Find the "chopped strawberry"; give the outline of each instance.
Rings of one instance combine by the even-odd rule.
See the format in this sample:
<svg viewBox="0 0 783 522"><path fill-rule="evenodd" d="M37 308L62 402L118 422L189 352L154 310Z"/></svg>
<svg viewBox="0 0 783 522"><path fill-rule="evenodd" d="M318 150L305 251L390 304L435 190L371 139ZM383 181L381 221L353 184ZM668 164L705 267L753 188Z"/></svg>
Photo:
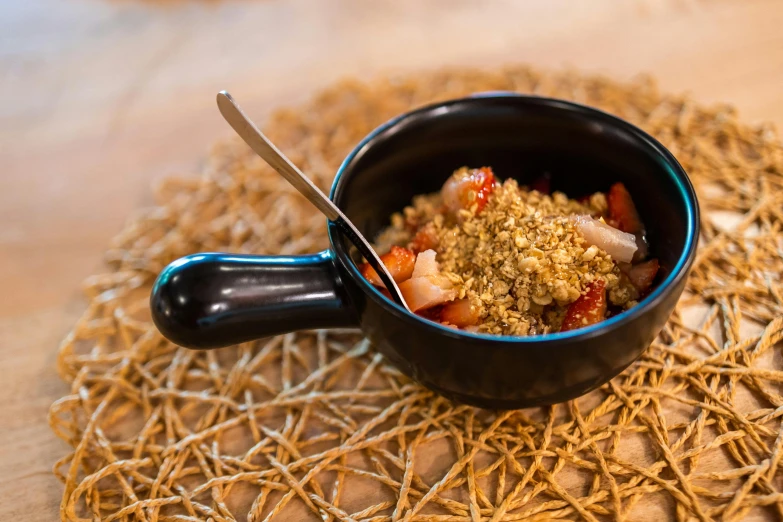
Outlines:
<svg viewBox="0 0 783 522"><path fill-rule="evenodd" d="M419 229L407 247L417 254L427 250L434 250L438 244L438 240L433 223L429 223Z"/></svg>
<svg viewBox="0 0 783 522"><path fill-rule="evenodd" d="M476 202L476 212L480 212L485 206L496 184L495 177L490 167L484 167L477 169L471 169L463 168L456 171L446 182L441 190L442 197L448 210L455 214L460 210L469 208Z"/></svg>
<svg viewBox="0 0 783 522"><path fill-rule="evenodd" d="M414 268L411 274L411 278L404 281L399 285L400 290L405 301L412 312L416 312L426 309L454 300L457 296L457 292L450 280L441 273L436 258L436 251L428 250L417 254Z"/></svg>
<svg viewBox="0 0 783 522"><path fill-rule="evenodd" d="M444 304L440 314L440 322L447 323L461 328L477 324L480 318L478 307L472 305L469 299L463 298Z"/></svg>
<svg viewBox="0 0 783 522"><path fill-rule="evenodd" d="M607 195L607 199L609 215L608 223L612 226L624 232L638 234L643 232L643 225L630 194L622 183L615 183L610 189Z"/></svg>
<svg viewBox="0 0 783 522"><path fill-rule="evenodd" d="M441 276L439 265L436 259L437 253L433 250L427 250L418 254L417 254L413 272L411 276L413 278L431 276Z"/></svg>
<svg viewBox="0 0 783 522"><path fill-rule="evenodd" d="M530 185L531 190L535 190L542 194L546 194L547 195L551 193L551 174L547 172L536 178Z"/></svg>
<svg viewBox="0 0 783 522"><path fill-rule="evenodd" d="M425 309L420 309L414 313L426 319L448 326L459 328L471 327L479 322L479 309L472 306L468 299L458 299L453 301L438 305Z"/></svg>
<svg viewBox="0 0 783 522"><path fill-rule="evenodd" d="M651 260L634 265L627 269L626 273L630 281L639 292L644 292L651 287L659 268L659 263L657 259L651 259Z"/></svg>
<svg viewBox="0 0 783 522"><path fill-rule="evenodd" d="M572 220L577 228L584 238L587 244L595 246L612 256L614 260L622 262L631 262L635 253L638 249L636 238L633 234L627 233L606 224L589 216L573 216Z"/></svg>
<svg viewBox="0 0 783 522"><path fill-rule="evenodd" d="M390 252L379 257L391 274L395 282L399 283L410 278L414 269L416 259L416 255L410 250L402 247L392 246ZM375 269L367 263L363 263L359 267L360 272L365 279L375 286L385 287Z"/></svg>
<svg viewBox="0 0 783 522"><path fill-rule="evenodd" d="M597 323L605 319L607 308L606 294L605 289L606 283L602 280L596 280L588 285L586 293L581 296L568 307L560 331L562 332L580 328Z"/></svg>
<svg viewBox="0 0 783 522"><path fill-rule="evenodd" d="M402 295L411 311L416 312L456 299L457 292L453 287L450 281L444 276L426 276L424 277L412 278L402 282L399 286Z"/></svg>

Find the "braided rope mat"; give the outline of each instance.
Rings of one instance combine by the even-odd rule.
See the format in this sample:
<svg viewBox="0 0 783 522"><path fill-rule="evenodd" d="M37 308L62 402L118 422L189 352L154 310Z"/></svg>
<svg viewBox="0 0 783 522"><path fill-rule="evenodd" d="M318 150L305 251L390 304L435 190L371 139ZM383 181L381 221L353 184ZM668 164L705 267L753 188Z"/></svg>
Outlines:
<svg viewBox="0 0 783 522"><path fill-rule="evenodd" d="M447 71L367 84L345 82L327 90L302 108L277 112L267 126L268 135L326 190L340 161L359 139L384 120L421 104L487 90L512 90L567 98L606 109L642 126L663 141L681 161L696 185L704 215L702 243L686 292L667 326L644 356L625 373L597 391L569 404L512 412L491 412L454 404L407 380L390 366L354 331L299 332L212 352L191 352L168 343L155 330L148 317L149 284L167 263L190 252L209 251L296 254L325 248L324 219L244 146L236 142L217 144L200 178L171 178L158 187L159 206L135 215L107 252L109 271L86 281L89 308L59 349L59 370L73 390L50 408L51 428L74 448L54 468L64 483L61 520L176 521L358 520L385 521L644 520L783 519L782 465L783 365L779 343L783 337L783 287L780 281L783 246L783 150L773 130L740 125L729 107L702 108L686 98L660 94L649 79L626 85L569 73L541 73L521 66L497 72Z"/></svg>

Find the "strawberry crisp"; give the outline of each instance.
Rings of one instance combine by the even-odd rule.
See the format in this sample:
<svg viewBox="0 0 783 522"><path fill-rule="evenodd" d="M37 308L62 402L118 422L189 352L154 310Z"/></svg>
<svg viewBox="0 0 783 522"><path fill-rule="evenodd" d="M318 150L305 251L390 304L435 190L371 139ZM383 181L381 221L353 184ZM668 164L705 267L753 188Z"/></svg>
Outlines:
<svg viewBox="0 0 783 522"><path fill-rule="evenodd" d="M549 179L543 176L529 187L521 186L513 178L500 183L489 167L476 169L462 168L453 173L438 193L416 196L411 205L391 217L391 224L375 241L382 260L393 276L411 310L422 317L452 327L480 333L525 336L572 330L596 323L633 306L650 291L658 270L658 260L648 258L644 227L629 193L621 182L612 185L607 193L597 193L575 200L560 192L549 193ZM359 269L367 280L386 292L376 272L366 262Z"/></svg>

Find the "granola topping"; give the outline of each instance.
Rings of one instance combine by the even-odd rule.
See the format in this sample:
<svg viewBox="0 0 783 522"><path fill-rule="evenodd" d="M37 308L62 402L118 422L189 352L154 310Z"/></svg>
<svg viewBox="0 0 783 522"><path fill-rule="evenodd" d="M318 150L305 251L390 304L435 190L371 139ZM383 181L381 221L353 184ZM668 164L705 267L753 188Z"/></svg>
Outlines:
<svg viewBox="0 0 783 522"><path fill-rule="evenodd" d="M547 194L521 186L513 178L497 184L490 169L459 169L445 186L442 192L414 197L412 205L391 217L391 225L378 237L377 245L383 251L393 245L404 245L416 252L424 245L435 250L441 274L453 285L459 300L467 300L479 319L476 330L485 333L511 335L533 335L559 331L568 307L598 286L610 305L620 308L633 307L640 294L624 274L619 263L603 249L587 241L578 220L586 219L604 229L624 235L605 223L603 217L608 215L607 197L600 192L578 200L570 199L562 192ZM482 191L479 199L470 191L455 197L455 183L468 179ZM464 201L463 207L455 208L454 201ZM449 190L446 202L441 194ZM488 178L494 184L487 190Z"/></svg>

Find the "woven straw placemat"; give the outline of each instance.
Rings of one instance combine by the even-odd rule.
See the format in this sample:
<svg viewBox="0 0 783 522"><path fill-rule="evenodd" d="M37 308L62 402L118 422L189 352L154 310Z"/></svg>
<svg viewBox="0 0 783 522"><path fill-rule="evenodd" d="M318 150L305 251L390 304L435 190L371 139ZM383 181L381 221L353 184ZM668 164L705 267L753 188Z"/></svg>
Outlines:
<svg viewBox="0 0 783 522"><path fill-rule="evenodd" d="M324 218L243 145L233 141L216 145L200 177L170 178L157 187L158 206L133 217L105 255L110 269L85 283L90 306L60 347L59 370L73 390L51 407L51 427L74 448L54 468L64 483L61 520L219 521L248 520L496 521L565 519L686 520L783 519L781 355L783 288L780 281L783 246L783 148L771 128L743 126L729 107L704 108L683 97L661 94L649 79L626 84L569 73L542 73L522 66L496 71L445 71L365 84L347 82L328 89L304 107L277 112L266 125L267 135L326 190L341 160L360 139L384 120L422 104L488 90L510 90L566 98L605 109L642 126L669 147L692 177L703 209L703 237L686 293L661 335L635 365L599 390L569 404L511 412L490 412L452 403L403 378L354 331L304 331L217 351L197 352L176 347L158 334L148 318L149 286L161 269L175 258L201 250L295 255L326 247Z"/></svg>

